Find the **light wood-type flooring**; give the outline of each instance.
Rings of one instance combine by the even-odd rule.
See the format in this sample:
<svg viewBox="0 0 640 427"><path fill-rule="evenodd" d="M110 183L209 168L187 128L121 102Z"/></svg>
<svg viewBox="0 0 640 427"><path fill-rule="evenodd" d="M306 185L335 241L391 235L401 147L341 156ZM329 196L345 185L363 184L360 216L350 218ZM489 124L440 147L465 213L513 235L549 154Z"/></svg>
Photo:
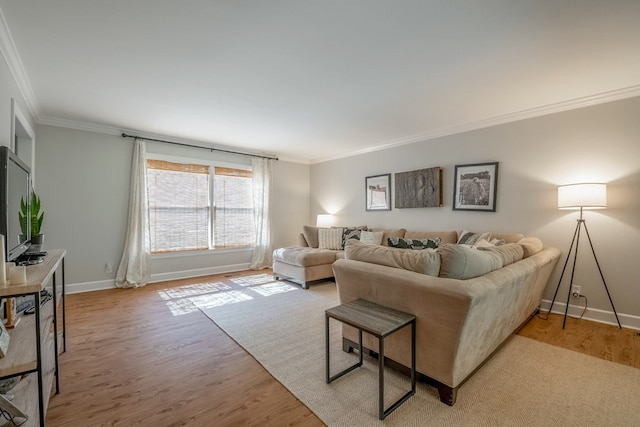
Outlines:
<svg viewBox="0 0 640 427"><path fill-rule="evenodd" d="M138 289L115 289L67 296L67 352L60 356L60 394L52 397L47 415L48 426L227 426L323 426L322 422L305 406L276 380L255 360L205 316L187 303L189 284L227 280L230 275L219 275L201 278L152 284ZM562 317L553 315L548 322L536 317L519 332L524 336L640 368L640 338L634 331L571 318L565 330L561 328ZM250 275L256 272L244 272L233 275Z"/></svg>

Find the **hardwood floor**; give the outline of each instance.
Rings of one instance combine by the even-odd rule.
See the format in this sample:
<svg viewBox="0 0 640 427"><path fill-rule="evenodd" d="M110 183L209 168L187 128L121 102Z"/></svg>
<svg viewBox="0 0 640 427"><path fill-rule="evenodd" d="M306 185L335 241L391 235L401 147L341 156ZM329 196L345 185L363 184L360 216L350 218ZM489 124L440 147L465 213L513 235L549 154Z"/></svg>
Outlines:
<svg viewBox="0 0 640 427"><path fill-rule="evenodd" d="M60 375L61 394L52 397L47 415L48 426L226 426L320 426L324 425L314 414L267 372L257 362L186 299L198 291L187 285L226 280L229 274L153 284L137 289L118 289L71 295L67 296L67 352L60 357ZM564 331L561 327L562 317L553 315L548 322L535 317L519 333L524 336L640 368L640 338L632 331L572 318ZM250 275L256 272L245 272L233 275Z"/></svg>
<svg viewBox="0 0 640 427"><path fill-rule="evenodd" d="M547 321L539 317L533 317L517 334L556 346L561 347L603 359L630 366L640 369L640 331L633 330L582 319L576 319L568 317L564 330L562 329L563 315L552 314ZM545 312L541 317L547 317Z"/></svg>
<svg viewBox="0 0 640 427"><path fill-rule="evenodd" d="M148 285L138 289L122 289L67 295L67 352L60 357L60 378L61 394L52 397L47 415L48 426L198 426L320 426L324 424L238 345L205 316L180 298L180 287L189 284L224 280L224 275L204 278ZM174 294L167 295L166 289L174 290Z"/></svg>

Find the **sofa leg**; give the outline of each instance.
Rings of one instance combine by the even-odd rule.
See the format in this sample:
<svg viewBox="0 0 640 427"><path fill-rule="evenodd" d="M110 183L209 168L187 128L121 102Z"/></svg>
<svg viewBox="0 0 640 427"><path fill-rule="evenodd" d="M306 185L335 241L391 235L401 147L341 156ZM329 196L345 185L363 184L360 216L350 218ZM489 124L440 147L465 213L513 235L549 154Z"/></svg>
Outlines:
<svg viewBox="0 0 640 427"><path fill-rule="evenodd" d="M274 280L275 280L279 281L280 279L280 277L278 275L274 274L273 275Z"/></svg>
<svg viewBox="0 0 640 427"><path fill-rule="evenodd" d="M453 388L443 384L439 384L435 387L437 387L439 395L441 402L451 406L455 404L457 398L457 394L458 388Z"/></svg>
<svg viewBox="0 0 640 427"><path fill-rule="evenodd" d="M304 281L301 283L302 289L306 290L309 289L309 286L307 282L305 281Z"/></svg>

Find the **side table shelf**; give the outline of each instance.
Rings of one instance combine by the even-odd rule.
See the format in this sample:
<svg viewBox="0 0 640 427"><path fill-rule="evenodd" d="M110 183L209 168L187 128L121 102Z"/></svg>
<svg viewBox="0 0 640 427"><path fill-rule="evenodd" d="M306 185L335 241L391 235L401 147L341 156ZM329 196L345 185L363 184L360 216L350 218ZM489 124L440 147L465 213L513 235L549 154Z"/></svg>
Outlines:
<svg viewBox="0 0 640 427"><path fill-rule="evenodd" d="M6 357L0 358L0 379L22 376L20 382L8 393L14 395L13 404L29 417L22 426L44 426L49 399L55 386L55 394L59 393L58 358L60 352L59 335L62 340L62 351L66 351L65 324L65 283L64 260L66 250L49 250L41 264L27 266L27 280L25 284L0 286L0 299L21 296L33 296L35 303L35 313L31 315L21 315L18 324L9 331L11 337ZM40 292L46 288L54 297L42 304ZM0 425L13 425L10 421L5 424L6 418L0 418ZM58 277L58 270L61 270L61 282Z"/></svg>

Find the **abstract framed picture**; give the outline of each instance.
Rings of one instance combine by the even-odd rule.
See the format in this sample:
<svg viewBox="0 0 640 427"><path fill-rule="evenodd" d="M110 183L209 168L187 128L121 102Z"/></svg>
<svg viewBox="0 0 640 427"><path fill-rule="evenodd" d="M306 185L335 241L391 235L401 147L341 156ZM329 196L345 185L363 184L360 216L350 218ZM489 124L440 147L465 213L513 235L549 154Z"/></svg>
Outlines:
<svg viewBox="0 0 640 427"><path fill-rule="evenodd" d="M386 211L391 210L391 174L385 174L381 175L371 176L365 178L366 202L366 211Z"/></svg>
<svg viewBox="0 0 640 427"><path fill-rule="evenodd" d="M492 212L496 211L497 188L498 178L498 162L492 162L490 163L483 163L460 165L455 165L454 191L453 200L453 210L485 211Z"/></svg>
<svg viewBox="0 0 640 427"><path fill-rule="evenodd" d="M410 208L439 207L443 206L443 189L442 185L443 167L434 167L424 169L398 173L395 174L395 209Z"/></svg>

